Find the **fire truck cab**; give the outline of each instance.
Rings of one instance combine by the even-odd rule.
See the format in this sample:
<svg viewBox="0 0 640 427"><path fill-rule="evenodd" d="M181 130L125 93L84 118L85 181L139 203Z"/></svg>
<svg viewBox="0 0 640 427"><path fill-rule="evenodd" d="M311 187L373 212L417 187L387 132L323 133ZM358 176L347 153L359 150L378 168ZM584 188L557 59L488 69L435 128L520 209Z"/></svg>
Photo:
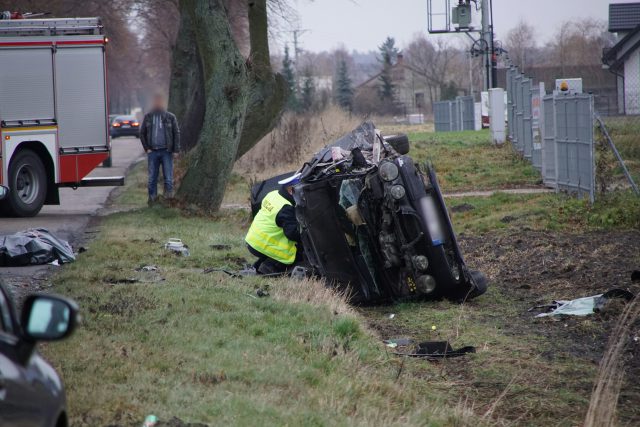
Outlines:
<svg viewBox="0 0 640 427"><path fill-rule="evenodd" d="M35 216L44 204L59 204L58 188L106 185L122 185L123 177L100 178L88 179L87 175L110 156L108 126L105 48L107 41L99 18L72 18L68 19L30 19L0 20L0 185L4 187L5 196L0 202L0 214L15 216Z"/></svg>

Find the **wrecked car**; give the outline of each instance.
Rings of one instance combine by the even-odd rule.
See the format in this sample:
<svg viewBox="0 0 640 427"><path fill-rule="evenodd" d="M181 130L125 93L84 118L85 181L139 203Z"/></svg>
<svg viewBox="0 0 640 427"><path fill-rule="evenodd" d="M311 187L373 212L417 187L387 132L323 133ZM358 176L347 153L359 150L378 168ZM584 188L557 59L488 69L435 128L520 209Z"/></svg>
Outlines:
<svg viewBox="0 0 640 427"><path fill-rule="evenodd" d="M353 303L369 303L386 301L444 297L454 300L465 300L486 292L486 278L479 272L468 269L459 248L434 170L431 166L418 167L409 155L409 141L406 135L382 136L371 122L365 122L353 131L321 150L298 171L301 180L294 187L295 208L307 264L312 273L325 278L328 282L349 294ZM252 190L252 211L256 212L264 195L275 188L279 179L285 174L255 185Z"/></svg>

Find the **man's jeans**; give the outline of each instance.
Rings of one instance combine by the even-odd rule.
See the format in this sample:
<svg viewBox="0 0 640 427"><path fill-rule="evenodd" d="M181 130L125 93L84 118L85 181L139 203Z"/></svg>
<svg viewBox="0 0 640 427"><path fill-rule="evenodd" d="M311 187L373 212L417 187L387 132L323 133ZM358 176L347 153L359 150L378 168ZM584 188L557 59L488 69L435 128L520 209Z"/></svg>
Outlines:
<svg viewBox="0 0 640 427"><path fill-rule="evenodd" d="M173 193L173 157L172 153L166 150L153 150L147 154L148 158L148 191L150 199L155 199L157 196L157 185L160 166L162 164L162 168L164 180L164 193L165 197L170 197Z"/></svg>

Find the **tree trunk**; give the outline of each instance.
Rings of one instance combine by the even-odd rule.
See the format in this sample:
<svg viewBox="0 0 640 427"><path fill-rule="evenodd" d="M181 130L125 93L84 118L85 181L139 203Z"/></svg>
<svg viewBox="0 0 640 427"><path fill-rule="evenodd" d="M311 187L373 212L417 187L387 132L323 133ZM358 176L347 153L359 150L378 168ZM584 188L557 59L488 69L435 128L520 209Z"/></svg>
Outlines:
<svg viewBox="0 0 640 427"><path fill-rule="evenodd" d="M205 97L202 64L197 46L195 42L194 23L192 19L192 14L186 11L187 1L181 1L181 17L180 28L173 54L170 88L170 110L179 118L181 129L181 139L183 151L188 151L196 146L202 128L205 110Z"/></svg>
<svg viewBox="0 0 640 427"><path fill-rule="evenodd" d="M250 99L246 118L236 158L240 157L250 149L277 124L288 98L288 86L282 74L274 74L271 69L268 39L268 29L266 0L249 0L248 6L250 39L251 52L249 62L249 69L251 80Z"/></svg>
<svg viewBox="0 0 640 427"><path fill-rule="evenodd" d="M204 112L201 124L197 145L188 158L189 166L183 178L177 196L185 202L195 204L209 211L216 211L221 204L225 188L235 160L247 106L250 83L245 63L236 46L232 37L222 0L181 0L181 26L178 45L183 47L174 54L174 71L190 65L181 61L190 60L189 53L195 52L197 61L190 63L193 68L201 68ZM190 71L177 76L176 80L172 85L176 98L172 105L183 100L189 99L190 91L198 90L197 72ZM183 129L186 123L183 119L193 119L200 107L187 106L180 117ZM186 39L191 39L192 47L185 47Z"/></svg>
<svg viewBox="0 0 640 427"><path fill-rule="evenodd" d="M192 149L187 156L188 167L177 192L177 197L187 203L196 205L208 211L214 211L219 208L235 160L251 148L276 125L287 98L287 88L283 77L272 72L269 57L266 0L248 0L248 13L251 54L246 62L233 39L223 0L180 0L181 24L173 56L170 106L180 122L185 149Z"/></svg>

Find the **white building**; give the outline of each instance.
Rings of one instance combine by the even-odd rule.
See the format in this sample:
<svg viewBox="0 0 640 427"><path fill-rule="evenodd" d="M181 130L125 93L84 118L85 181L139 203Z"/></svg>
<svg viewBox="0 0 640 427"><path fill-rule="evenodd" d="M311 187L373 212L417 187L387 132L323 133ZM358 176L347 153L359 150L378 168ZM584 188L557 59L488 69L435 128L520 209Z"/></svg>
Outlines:
<svg viewBox="0 0 640 427"><path fill-rule="evenodd" d="M617 76L618 102L618 113L623 114L640 114L640 2L635 3L614 3L609 5L609 31L617 35L617 44L603 52L603 65Z"/></svg>

